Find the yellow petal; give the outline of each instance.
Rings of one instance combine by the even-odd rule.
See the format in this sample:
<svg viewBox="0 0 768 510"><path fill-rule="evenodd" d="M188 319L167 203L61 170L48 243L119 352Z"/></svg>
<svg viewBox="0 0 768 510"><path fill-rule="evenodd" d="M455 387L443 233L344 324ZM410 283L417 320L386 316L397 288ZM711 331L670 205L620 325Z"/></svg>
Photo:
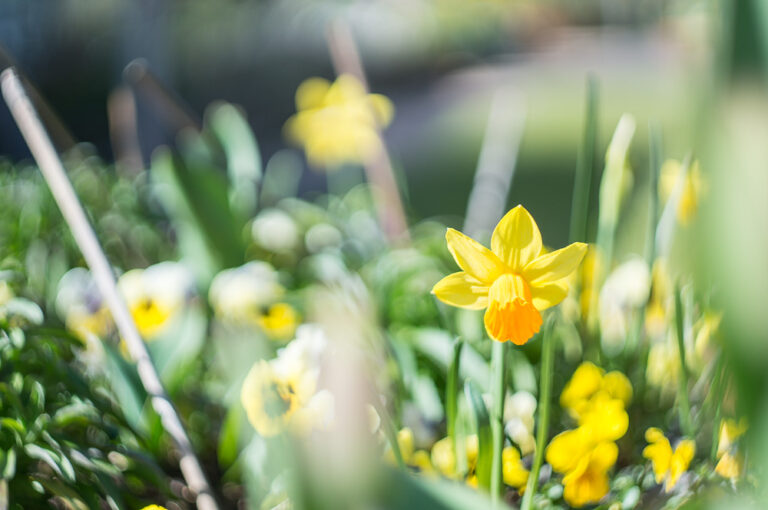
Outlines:
<svg viewBox="0 0 768 510"><path fill-rule="evenodd" d="M490 284L501 274L505 271L505 267L495 254L476 241L456 230L449 228L446 233L446 240L448 248L458 265L469 274L482 282Z"/></svg>
<svg viewBox="0 0 768 510"><path fill-rule="evenodd" d="M605 442L598 444L592 452L590 459L590 469L594 469L600 471L605 471L611 468L616 463L618 456L618 448L616 444L612 442Z"/></svg>
<svg viewBox="0 0 768 510"><path fill-rule="evenodd" d="M378 126L385 127L390 124L394 114L394 107L392 102L386 96L379 94L370 94L368 97L372 109Z"/></svg>
<svg viewBox="0 0 768 510"><path fill-rule="evenodd" d="M533 306L540 311L545 310L558 304L564 300L568 293L568 287L566 281L559 281L537 286L531 285L531 291Z"/></svg>
<svg viewBox="0 0 768 510"><path fill-rule="evenodd" d="M450 305L462 308L477 310L485 308L487 305L488 287L467 273L462 271L447 276L442 279L433 287L432 292L438 299Z"/></svg>
<svg viewBox="0 0 768 510"><path fill-rule="evenodd" d="M672 451L671 446L667 438L662 435L658 437L661 433L658 429L654 428L646 430L646 439L654 439L651 444L645 447L642 453L645 458L651 460L656 482L659 483L663 480L669 470L672 456Z"/></svg>
<svg viewBox="0 0 768 510"><path fill-rule="evenodd" d="M631 402L633 391L631 383L627 377L623 373L616 371L612 371L605 375L603 379L603 388L609 395L622 401L625 406Z"/></svg>
<svg viewBox="0 0 768 510"><path fill-rule="evenodd" d="M572 476L576 473L569 474L563 479L564 485L563 497L570 506L577 508L600 501L610 490L608 478L606 472L589 469L578 476Z"/></svg>
<svg viewBox="0 0 768 510"><path fill-rule="evenodd" d="M670 460L669 471L669 475L666 487L667 491L671 490L676 484L680 477L688 468L695 454L695 442L689 439L685 439L680 442L676 448Z"/></svg>
<svg viewBox="0 0 768 510"><path fill-rule="evenodd" d="M719 460L715 468L715 472L723 478L732 479L740 478L743 465L743 457L736 455L732 455L726 452Z"/></svg>
<svg viewBox="0 0 768 510"><path fill-rule="evenodd" d="M545 453L546 460L556 472L565 473L572 471L576 468L579 461L582 458L588 453L589 443L586 431L580 428L563 432L554 437L547 447Z"/></svg>
<svg viewBox="0 0 768 510"><path fill-rule="evenodd" d="M540 254L542 247L542 241L539 229L529 212L523 206L519 205L506 214L500 221L495 228L492 236L491 247L494 253L515 272L519 272L527 264Z"/></svg>
<svg viewBox="0 0 768 510"><path fill-rule="evenodd" d="M320 107L331 85L328 81L322 78L315 77L308 79L301 83L296 92L296 106L298 111Z"/></svg>
<svg viewBox="0 0 768 510"><path fill-rule="evenodd" d="M578 267L587 251L587 245L584 243L574 243L568 246L537 258L526 265L522 273L525 278L533 285L560 280L569 276Z"/></svg>
<svg viewBox="0 0 768 510"><path fill-rule="evenodd" d="M502 342L511 341L517 345L523 345L539 330L542 323L542 317L532 304L531 292L523 278L518 275L506 273L497 278L489 290L488 308L484 316L484 322L488 335L495 340Z"/></svg>

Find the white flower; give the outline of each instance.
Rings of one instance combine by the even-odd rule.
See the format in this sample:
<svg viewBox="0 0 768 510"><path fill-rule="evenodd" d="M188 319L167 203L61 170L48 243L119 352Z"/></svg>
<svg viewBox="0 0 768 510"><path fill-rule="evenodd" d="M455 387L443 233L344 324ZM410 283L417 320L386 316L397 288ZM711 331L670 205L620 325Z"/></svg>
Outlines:
<svg viewBox="0 0 768 510"><path fill-rule="evenodd" d="M252 225L252 235L255 241L263 247L274 252L285 252L290 251L296 248L300 240L297 226L291 216L279 209L274 208L263 210L256 218Z"/></svg>
<svg viewBox="0 0 768 510"><path fill-rule="evenodd" d="M537 405L536 398L530 393L526 391L519 391L506 398L504 412L505 430L510 437L519 447L523 456L534 451L535 447L535 439L533 435L534 423L534 415Z"/></svg>
<svg viewBox="0 0 768 510"><path fill-rule="evenodd" d="M249 322L257 320L261 314L262 308L272 303L285 291L278 280L278 274L269 263L258 261L254 261L239 267L222 271L213 279L209 293L209 300L216 314L219 318L236 322Z"/></svg>
<svg viewBox="0 0 768 510"><path fill-rule="evenodd" d="M651 283L651 273L645 261L639 258L633 258L617 267L609 276L603 286L600 293L600 325L604 346L610 350L617 350L623 347L623 343L627 335L632 312L646 303L649 295Z"/></svg>

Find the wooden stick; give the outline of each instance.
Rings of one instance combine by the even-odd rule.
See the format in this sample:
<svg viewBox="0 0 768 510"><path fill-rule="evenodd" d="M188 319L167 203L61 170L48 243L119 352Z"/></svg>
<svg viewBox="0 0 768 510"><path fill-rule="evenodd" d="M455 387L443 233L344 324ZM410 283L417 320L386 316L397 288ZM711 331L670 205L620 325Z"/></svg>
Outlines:
<svg viewBox="0 0 768 510"><path fill-rule="evenodd" d="M381 131L377 133L380 143L381 149L375 157L364 165L366 177L371 186L375 205L381 226L390 241L409 241L409 236L407 222L390 157ZM337 75L346 74L354 76L363 86L367 94L369 88L360 56L352 34L347 25L342 20L337 20L330 25L327 36L328 44L332 62Z"/></svg>
<svg viewBox="0 0 768 510"><path fill-rule="evenodd" d="M472 238L489 236L493 228L505 213L508 196L515 170L518 153L523 133L524 111L520 101L510 92L497 91L492 98L491 107L468 203L463 231Z"/></svg>
<svg viewBox="0 0 768 510"><path fill-rule="evenodd" d="M125 340L129 353L135 362L140 379L151 400L154 409L161 418L163 426L175 442L181 456L179 463L183 475L190 489L197 493L197 507L202 510L218 510L205 476L180 419L165 391L163 385L123 298L119 292L114 274L67 176L61 160L14 68L7 68L0 76L0 84L3 96L67 223L93 275L95 281L110 310L121 337Z"/></svg>
<svg viewBox="0 0 768 510"><path fill-rule="evenodd" d="M118 169L130 175L135 175L141 172L144 167L142 154L138 137L138 124L135 97L127 86L120 86L109 95L107 102L107 108L110 136L113 152Z"/></svg>

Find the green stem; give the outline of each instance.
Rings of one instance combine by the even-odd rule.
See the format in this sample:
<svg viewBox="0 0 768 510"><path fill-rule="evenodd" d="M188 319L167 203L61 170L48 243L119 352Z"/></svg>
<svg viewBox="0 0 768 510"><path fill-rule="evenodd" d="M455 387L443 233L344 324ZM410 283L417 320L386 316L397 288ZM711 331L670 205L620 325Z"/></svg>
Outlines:
<svg viewBox="0 0 768 510"><path fill-rule="evenodd" d="M492 350L492 384L491 389L493 393L493 409L491 419L491 427L493 451L490 486L492 503L497 506L500 500L502 485L502 452L504 445L503 419L506 384L506 365L505 361L506 347L505 343L493 341Z"/></svg>
<svg viewBox="0 0 768 510"><path fill-rule="evenodd" d="M689 376L686 361L684 335L684 313L680 286L676 284L675 291L675 321L680 363L680 370L678 390L678 396L680 408L680 420L682 429L685 435L691 438L695 438L688 394L688 386Z"/></svg>
<svg viewBox="0 0 768 510"><path fill-rule="evenodd" d="M719 447L719 441L720 425L722 417L722 409L721 405L724 394L724 365L723 354L721 353L715 369L714 379L712 385L712 390L714 409L714 418L712 440L710 455L711 461L714 463L717 459L717 451Z"/></svg>
<svg viewBox="0 0 768 510"><path fill-rule="evenodd" d="M447 377L446 402L445 406L446 410L447 434L453 443L454 451L458 453L458 448L456 436L456 423L458 411L458 400L460 376L460 360L463 344L460 338L456 338L454 345L453 359Z"/></svg>
<svg viewBox="0 0 768 510"><path fill-rule="evenodd" d="M522 501L521 510L528 510L532 509L533 498L537 489L540 471L543 463L545 446L548 437L553 375L555 343L553 336L553 320L549 319L542 336L542 361L540 385L538 426L536 440L536 448L533 466L529 476L525 493Z"/></svg>

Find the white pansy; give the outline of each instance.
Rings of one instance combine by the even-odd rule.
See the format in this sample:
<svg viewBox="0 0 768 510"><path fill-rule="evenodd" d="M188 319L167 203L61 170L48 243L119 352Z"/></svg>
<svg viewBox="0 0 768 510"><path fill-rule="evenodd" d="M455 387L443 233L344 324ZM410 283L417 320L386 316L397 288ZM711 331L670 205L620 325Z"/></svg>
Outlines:
<svg viewBox="0 0 768 510"><path fill-rule="evenodd" d="M272 303L283 294L284 290L278 279L278 274L269 263L258 261L253 261L239 267L222 271L213 279L209 292L209 300L217 316L222 319L238 322L247 322L256 320L260 316L262 308Z"/></svg>
<svg viewBox="0 0 768 510"><path fill-rule="evenodd" d="M511 395L508 395L505 401L505 409L504 413L505 429L510 438L517 444L520 449L523 456L534 451L535 447L535 439L533 435L534 425L534 416L537 405L536 398L530 393L526 391L519 391Z"/></svg>

